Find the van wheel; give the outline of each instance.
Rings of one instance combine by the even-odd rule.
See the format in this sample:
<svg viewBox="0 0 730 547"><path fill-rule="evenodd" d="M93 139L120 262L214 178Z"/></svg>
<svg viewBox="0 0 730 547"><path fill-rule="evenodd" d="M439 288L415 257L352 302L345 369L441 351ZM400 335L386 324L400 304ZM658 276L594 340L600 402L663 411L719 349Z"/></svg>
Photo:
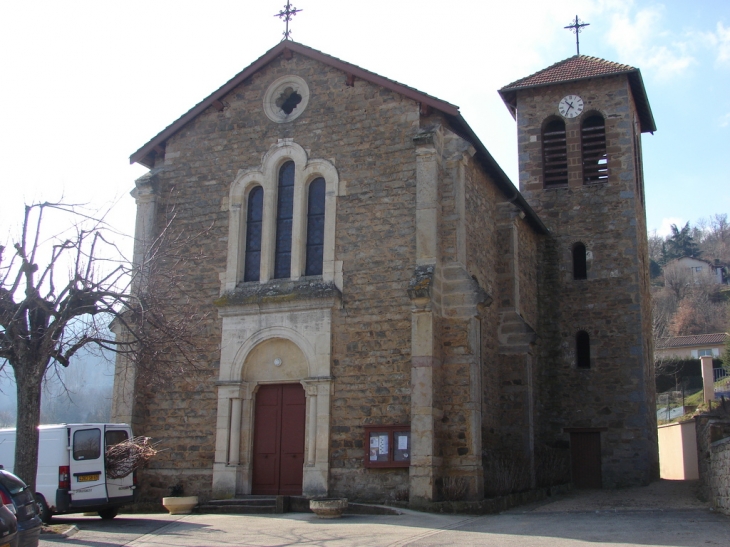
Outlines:
<svg viewBox="0 0 730 547"><path fill-rule="evenodd" d="M104 520L109 520L113 519L117 516L118 510L117 508L107 508L102 510L98 511L99 516Z"/></svg>
<svg viewBox="0 0 730 547"><path fill-rule="evenodd" d="M39 516L44 524L50 524L52 519L52 514L49 508L43 495L36 493L36 498L39 511Z"/></svg>

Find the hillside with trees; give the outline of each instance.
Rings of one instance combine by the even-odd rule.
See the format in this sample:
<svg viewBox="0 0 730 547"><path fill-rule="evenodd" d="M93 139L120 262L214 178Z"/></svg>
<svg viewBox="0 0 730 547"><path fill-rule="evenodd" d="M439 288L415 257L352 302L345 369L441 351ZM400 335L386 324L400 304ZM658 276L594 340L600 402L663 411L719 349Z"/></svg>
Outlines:
<svg viewBox="0 0 730 547"><path fill-rule="evenodd" d="M698 274L678 265L674 260L683 257L699 258L713 264L730 265L730 224L727 214L717 214L706 219L701 219L692 226L688 221L682 228L672 224L672 232L664 238L655 234L649 237L653 300L653 325L655 342L666 337L722 332L728 332L730 289L728 285L718 284L709 271L705 270Z"/></svg>

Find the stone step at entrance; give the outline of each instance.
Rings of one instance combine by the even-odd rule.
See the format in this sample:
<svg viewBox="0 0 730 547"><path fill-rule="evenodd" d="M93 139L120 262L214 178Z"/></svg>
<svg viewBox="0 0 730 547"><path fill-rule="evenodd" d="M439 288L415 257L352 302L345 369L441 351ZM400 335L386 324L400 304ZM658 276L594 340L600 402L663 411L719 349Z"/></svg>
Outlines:
<svg viewBox="0 0 730 547"><path fill-rule="evenodd" d="M290 500L291 496L268 495L249 495L245 496L239 496L230 499L212 500L198 507L198 512L203 513L249 514L278 514L290 511Z"/></svg>
<svg viewBox="0 0 730 547"><path fill-rule="evenodd" d="M309 505L309 498L302 496L290 496L240 495L230 499L212 500L199 506L197 510L200 513L237 514L277 514L289 512L311 512ZM397 515L402 514L398 509L391 507L350 502L346 513L351 514L384 515Z"/></svg>

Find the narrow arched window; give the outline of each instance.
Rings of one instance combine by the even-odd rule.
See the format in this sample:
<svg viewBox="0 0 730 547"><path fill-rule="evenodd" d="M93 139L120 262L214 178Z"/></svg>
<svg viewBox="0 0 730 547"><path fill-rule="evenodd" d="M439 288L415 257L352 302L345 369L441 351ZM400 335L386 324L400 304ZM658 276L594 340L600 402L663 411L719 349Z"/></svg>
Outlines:
<svg viewBox="0 0 730 547"><path fill-rule="evenodd" d="M590 361L591 357L590 352L590 341L589 334L585 331L579 331L576 336L576 366L579 368L590 368Z"/></svg>
<svg viewBox="0 0 730 547"><path fill-rule="evenodd" d="M563 185L568 183L567 145L566 136L566 130L564 121L556 119L549 122L544 126L542 135L543 153L543 183L545 187L559 185Z"/></svg>
<svg viewBox="0 0 730 547"><path fill-rule="evenodd" d="M244 281L258 281L260 277L261 245L262 233L263 199L263 189L260 185L249 191L246 224L246 243L245 252Z"/></svg>
<svg viewBox="0 0 730 547"><path fill-rule="evenodd" d="M289 278L291 274L292 221L293 217L294 179L295 166L294 162L290 161L281 166L279 173L277 203L276 241L274 263L274 278Z"/></svg>
<svg viewBox="0 0 730 547"><path fill-rule="evenodd" d="M587 261L586 248L583 243L577 242L579 243L574 244L572 249L573 267L573 279L578 280L587 279Z"/></svg>
<svg viewBox="0 0 730 547"><path fill-rule="evenodd" d="M305 275L321 275L323 268L324 220L325 222L325 191L326 187L324 178L317 178L309 186L308 200L307 219L306 263L305 270Z"/></svg>
<svg viewBox="0 0 730 547"><path fill-rule="evenodd" d="M608 175L607 154L605 124L604 118L600 114L595 114L588 117L582 122L581 131L582 162L584 183L601 182L607 181Z"/></svg>

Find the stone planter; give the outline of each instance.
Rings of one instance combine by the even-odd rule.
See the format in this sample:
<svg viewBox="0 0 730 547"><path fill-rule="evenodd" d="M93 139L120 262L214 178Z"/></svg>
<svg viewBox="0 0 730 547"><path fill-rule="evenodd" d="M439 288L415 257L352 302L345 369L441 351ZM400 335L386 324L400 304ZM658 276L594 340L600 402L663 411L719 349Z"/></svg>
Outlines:
<svg viewBox="0 0 730 547"><path fill-rule="evenodd" d="M168 510L171 515L185 514L189 514L198 503L198 496L188 496L186 497L163 497L162 502L163 506Z"/></svg>
<svg viewBox="0 0 730 547"><path fill-rule="evenodd" d="M348 502L347 498L322 498L318 499L310 499L310 509L320 518L325 518L329 519L334 518L340 518L348 506Z"/></svg>

